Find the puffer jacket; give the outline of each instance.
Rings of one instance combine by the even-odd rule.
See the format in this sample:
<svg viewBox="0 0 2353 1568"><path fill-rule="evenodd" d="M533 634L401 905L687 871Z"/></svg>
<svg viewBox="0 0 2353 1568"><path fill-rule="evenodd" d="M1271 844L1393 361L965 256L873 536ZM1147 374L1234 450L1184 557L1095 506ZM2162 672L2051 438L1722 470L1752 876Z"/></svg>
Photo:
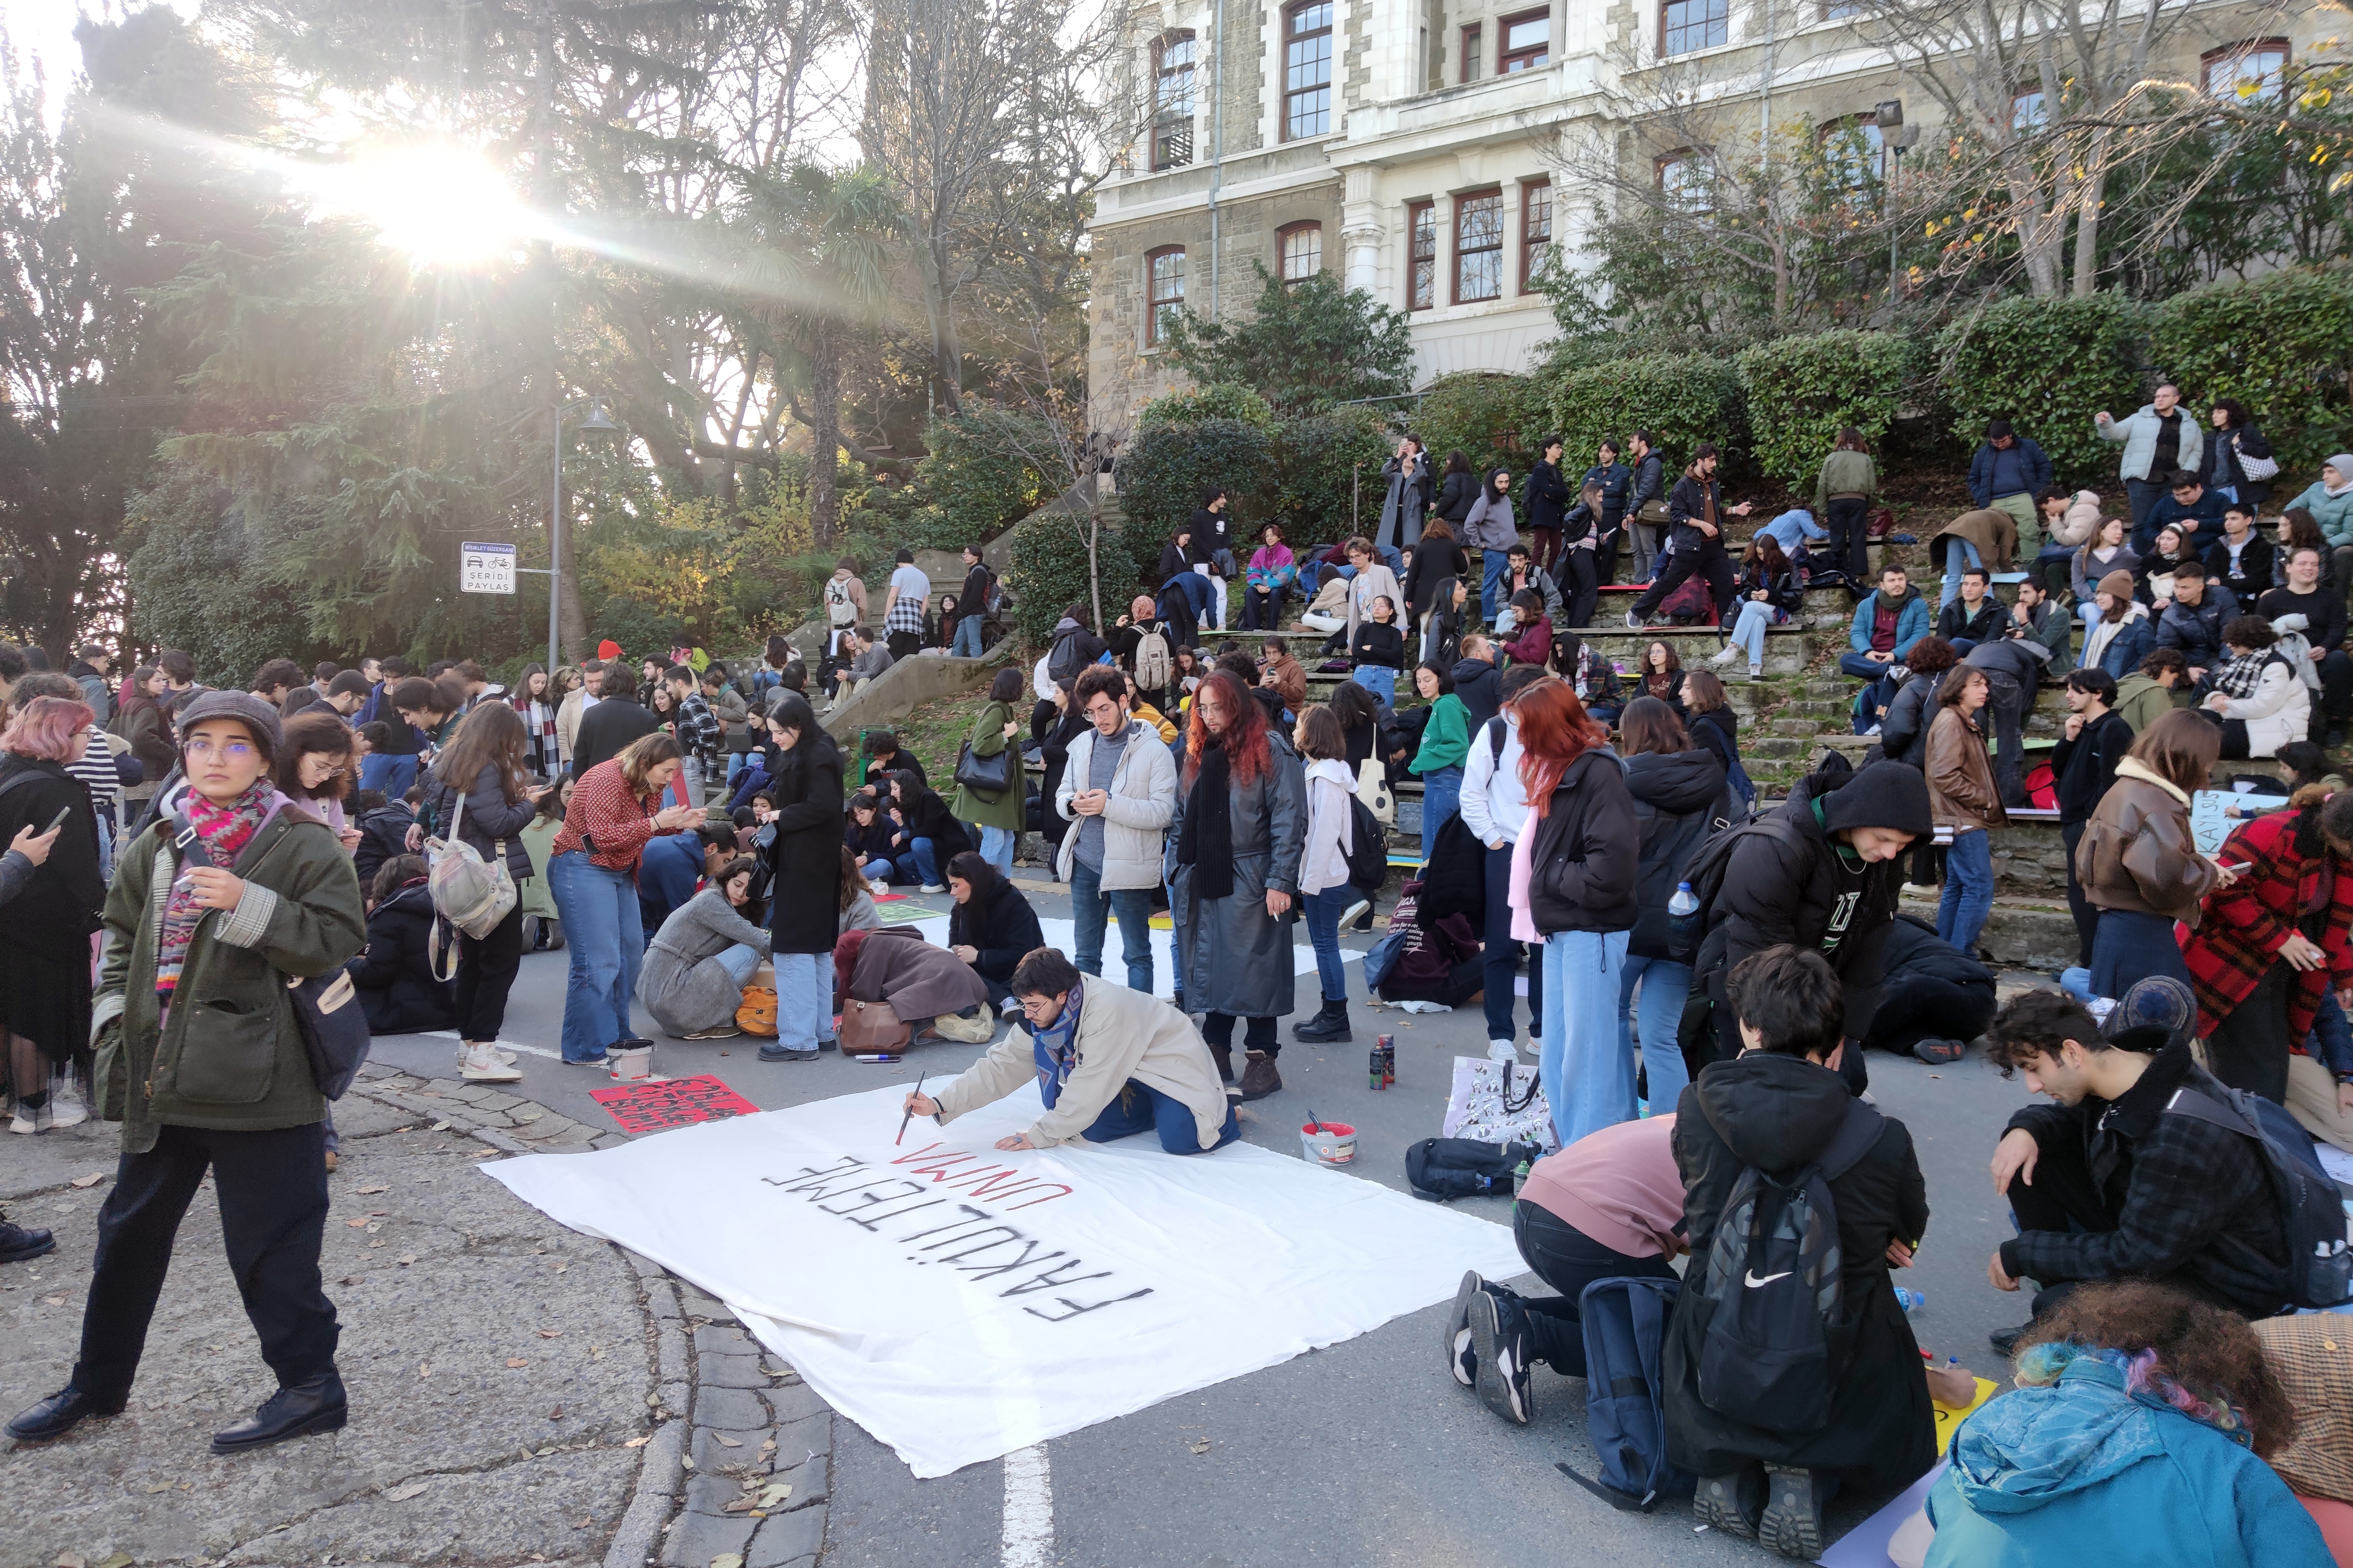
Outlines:
<svg viewBox="0 0 2353 1568"><path fill-rule="evenodd" d="M518 882L533 875L533 867L521 833L537 813L537 804L529 795L509 803L501 784L495 764L485 765L463 797L462 812L459 812L459 793L430 769L419 779L424 792L417 816L428 837L447 837L451 821L457 820L459 837L490 864L502 842L508 871Z"/></svg>
<svg viewBox="0 0 2353 1568"><path fill-rule="evenodd" d="M1546 938L1561 931L1610 932L1631 930L1639 913L1636 895L1641 835L1620 759L1603 750L1588 750L1568 765L1554 791L1546 815L1536 823L1530 850L1529 910L1536 931Z"/></svg>
<svg viewBox="0 0 2353 1568"><path fill-rule="evenodd" d="M1175 757L1166 745L1147 743L1156 739L1139 720L1129 720L1126 741L1113 772L1103 819L1103 852L1100 886L1106 891L1159 887L1166 835L1176 812L1177 783ZM1055 800L1055 811L1073 824L1064 837L1058 854L1059 876L1069 882L1082 824L1071 805L1076 795L1089 789L1097 733L1091 726L1072 740Z"/></svg>
<svg viewBox="0 0 2353 1568"><path fill-rule="evenodd" d="M1956 707L1940 707L1929 731L1924 769L1929 786L1933 817L1937 825L1957 833L2007 825L2007 818L1994 778L1985 739L1977 726Z"/></svg>
<svg viewBox="0 0 2353 1568"><path fill-rule="evenodd" d="M2145 404L2130 416L2094 426L2098 439L2125 446L2118 473L2126 480L2162 478L2151 472L2161 420L2152 404ZM2179 416L2177 467L2194 474L2203 472L2204 432L2186 405L2176 406Z"/></svg>
<svg viewBox="0 0 2353 1568"><path fill-rule="evenodd" d="M1641 957L1670 958L1668 904L1695 851L1710 834L1746 816L1727 786L1725 768L1712 752L1699 749L1675 753L1640 753L1625 759L1625 782L1641 837L1636 885L1637 915L1630 939L1629 952Z"/></svg>
<svg viewBox="0 0 2353 1568"><path fill-rule="evenodd" d="M2243 721L2248 734L2248 756L2254 758L2274 757L2283 745L2306 739L2310 729L2311 693L2286 659L2274 653L2264 660L2254 692L2245 699L2225 698L2217 710L2224 719Z"/></svg>
<svg viewBox="0 0 2353 1568"><path fill-rule="evenodd" d="M2090 540L2103 517L2100 496L2087 489L2079 489L2073 492L2062 517L2054 521L2045 517L2045 525L2049 534L2045 543L2073 550L2078 549Z"/></svg>
<svg viewBox="0 0 2353 1568"><path fill-rule="evenodd" d="M378 904L368 916L366 949L347 966L373 1034L418 1033L452 1027L457 1016L454 982L438 981L431 968L430 937L436 915L428 889L421 881L404 887Z"/></svg>
<svg viewBox="0 0 2353 1568"><path fill-rule="evenodd" d="M2116 778L2086 824L2074 858L2076 876L2089 900L2097 907L2162 916L2196 928L2201 901L2216 884L2214 864L2197 852L2189 827L2189 796L2129 755L2118 766Z"/></svg>

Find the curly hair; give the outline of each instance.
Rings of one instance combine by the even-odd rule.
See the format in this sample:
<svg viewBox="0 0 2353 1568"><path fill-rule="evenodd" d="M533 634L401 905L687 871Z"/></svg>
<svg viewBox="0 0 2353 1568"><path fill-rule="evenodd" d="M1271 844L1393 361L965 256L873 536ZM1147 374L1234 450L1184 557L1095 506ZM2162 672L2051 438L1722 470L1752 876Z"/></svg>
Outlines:
<svg viewBox="0 0 2353 1568"><path fill-rule="evenodd" d="M2293 1440L2296 1427L2294 1406L2263 1356L2262 1342L2245 1319L2203 1301L2178 1288L2147 1280L2123 1279L2081 1286L2037 1322L2015 1352L2021 1385L2048 1385L2073 1361L2089 1354L2121 1367L2130 1393L2154 1397L2251 1447L2256 1455L2266 1458Z"/></svg>

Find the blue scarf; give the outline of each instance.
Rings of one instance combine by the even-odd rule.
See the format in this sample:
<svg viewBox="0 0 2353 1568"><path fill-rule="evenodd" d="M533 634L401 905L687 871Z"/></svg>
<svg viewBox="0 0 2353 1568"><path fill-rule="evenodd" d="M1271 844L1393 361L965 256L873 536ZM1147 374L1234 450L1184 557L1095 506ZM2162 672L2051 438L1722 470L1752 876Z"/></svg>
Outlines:
<svg viewBox="0 0 2353 1568"><path fill-rule="evenodd" d="M1080 1061L1074 1046L1082 997L1082 982L1074 984L1064 1005L1054 1024L1040 1028L1033 1026L1030 1029L1043 1103L1050 1110L1056 1105L1060 1091Z"/></svg>

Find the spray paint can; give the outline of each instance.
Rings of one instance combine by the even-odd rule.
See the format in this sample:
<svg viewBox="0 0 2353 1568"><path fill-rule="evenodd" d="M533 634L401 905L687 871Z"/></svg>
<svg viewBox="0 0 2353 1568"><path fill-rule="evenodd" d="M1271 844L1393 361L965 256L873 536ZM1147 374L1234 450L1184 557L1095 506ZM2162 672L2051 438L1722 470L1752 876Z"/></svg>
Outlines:
<svg viewBox="0 0 2353 1568"><path fill-rule="evenodd" d="M1368 1087L1376 1090L1382 1090L1395 1083L1393 1036L1382 1035L1369 1052L1368 1071Z"/></svg>

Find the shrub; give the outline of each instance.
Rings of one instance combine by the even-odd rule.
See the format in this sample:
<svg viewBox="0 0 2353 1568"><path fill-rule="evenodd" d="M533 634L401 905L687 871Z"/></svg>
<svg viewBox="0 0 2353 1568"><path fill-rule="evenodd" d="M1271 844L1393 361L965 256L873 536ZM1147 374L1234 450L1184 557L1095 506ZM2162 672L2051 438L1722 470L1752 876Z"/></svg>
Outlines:
<svg viewBox="0 0 2353 1568"><path fill-rule="evenodd" d="M1380 469L1391 448L1379 415L1365 408L1350 408L1286 422L1275 430L1271 452L1276 484L1271 516L1284 525L1286 540L1294 550L1336 542L1356 530L1353 520L1359 504L1366 529L1376 523L1386 490Z"/></svg>
<svg viewBox="0 0 2353 1568"><path fill-rule="evenodd" d="M1815 474L1843 427L1854 426L1876 447L1893 424L1907 384L1916 374L1917 353L1910 341L1892 332L1841 330L1774 340L1745 350L1736 360L1744 393L1751 415L1753 454L1759 469L1797 488Z"/></svg>
<svg viewBox="0 0 2353 1568"><path fill-rule="evenodd" d="M1155 577L1160 548L1189 519L1204 488L1214 484L1227 489L1237 526L1246 528L1267 515L1268 492L1273 473L1271 444L1266 431L1238 420L1208 419L1191 426L1161 426L1142 430L1118 463L1118 480L1126 522L1121 531L1136 570L1147 578Z"/></svg>
<svg viewBox="0 0 2353 1568"><path fill-rule="evenodd" d="M1230 383L1253 389L1277 414L1294 416L1320 412L1338 403L1402 395L1410 389L1414 358L1408 315L1378 302L1363 289L1348 289L1330 271L1286 283L1254 262L1261 290L1249 319L1217 322L1181 310L1170 327L1167 343L1175 363L1199 384Z"/></svg>
<svg viewBox="0 0 2353 1568"><path fill-rule="evenodd" d="M1606 437L1621 441L1633 428L1648 429L1673 471L1701 442L1712 442L1732 452L1746 450L1746 417L1737 369L1731 362L1694 356L1654 355L1617 361L1566 372L1550 389L1548 430L1564 437L1567 453L1584 458Z"/></svg>
<svg viewBox="0 0 2353 1568"><path fill-rule="evenodd" d="M1059 451L1053 434L1040 419L976 402L959 413L936 419L926 433L927 455L916 463L916 484L929 516L919 514L913 522L923 537L898 540L913 547L961 548L964 543L987 541L1052 498L1061 488L1046 471Z"/></svg>
<svg viewBox="0 0 2353 1568"><path fill-rule="evenodd" d="M2348 419L2348 345L2353 345L2353 274L2340 269L2295 268L2242 282L2218 283L2180 294L2155 307L2150 329L2157 367L2175 379L2203 426L2215 399L2234 396L2248 405L2285 470L2308 473L2344 447Z"/></svg>
<svg viewBox="0 0 2353 1568"><path fill-rule="evenodd" d="M1955 436L1973 449L1981 439L1987 420L2006 417L2046 451L2062 483L2096 485L2103 472L2114 482L2118 448L2097 438L2093 416L2105 408L2122 415L2143 402L2135 351L2138 327L2137 309L2119 295L2108 293L2086 298L2019 298L2000 301L1946 328L1936 341L1937 377Z"/></svg>
<svg viewBox="0 0 2353 1568"><path fill-rule="evenodd" d="M1271 431L1276 418L1267 401L1247 386L1229 382L1213 383L1166 395L1146 403L1137 420L1138 428L1164 426L1190 427L1208 419L1228 419Z"/></svg>
<svg viewBox="0 0 2353 1568"><path fill-rule="evenodd" d="M1534 377L1493 373L1467 373L1444 376L1432 384L1412 415L1412 427L1441 466L1451 450L1462 450L1476 471L1504 464L1517 471L1534 461L1533 443L1546 432L1531 426L1545 425L1546 417Z"/></svg>
<svg viewBox="0 0 2353 1568"><path fill-rule="evenodd" d="M1050 640L1052 627L1069 603L1092 603L1087 542L1090 514L1076 512L1039 518L1015 532L1005 586L1013 598L1010 620L1027 647L1042 647ZM1096 545L1104 618L1114 625L1137 588L1128 550L1117 527L1105 524Z"/></svg>

